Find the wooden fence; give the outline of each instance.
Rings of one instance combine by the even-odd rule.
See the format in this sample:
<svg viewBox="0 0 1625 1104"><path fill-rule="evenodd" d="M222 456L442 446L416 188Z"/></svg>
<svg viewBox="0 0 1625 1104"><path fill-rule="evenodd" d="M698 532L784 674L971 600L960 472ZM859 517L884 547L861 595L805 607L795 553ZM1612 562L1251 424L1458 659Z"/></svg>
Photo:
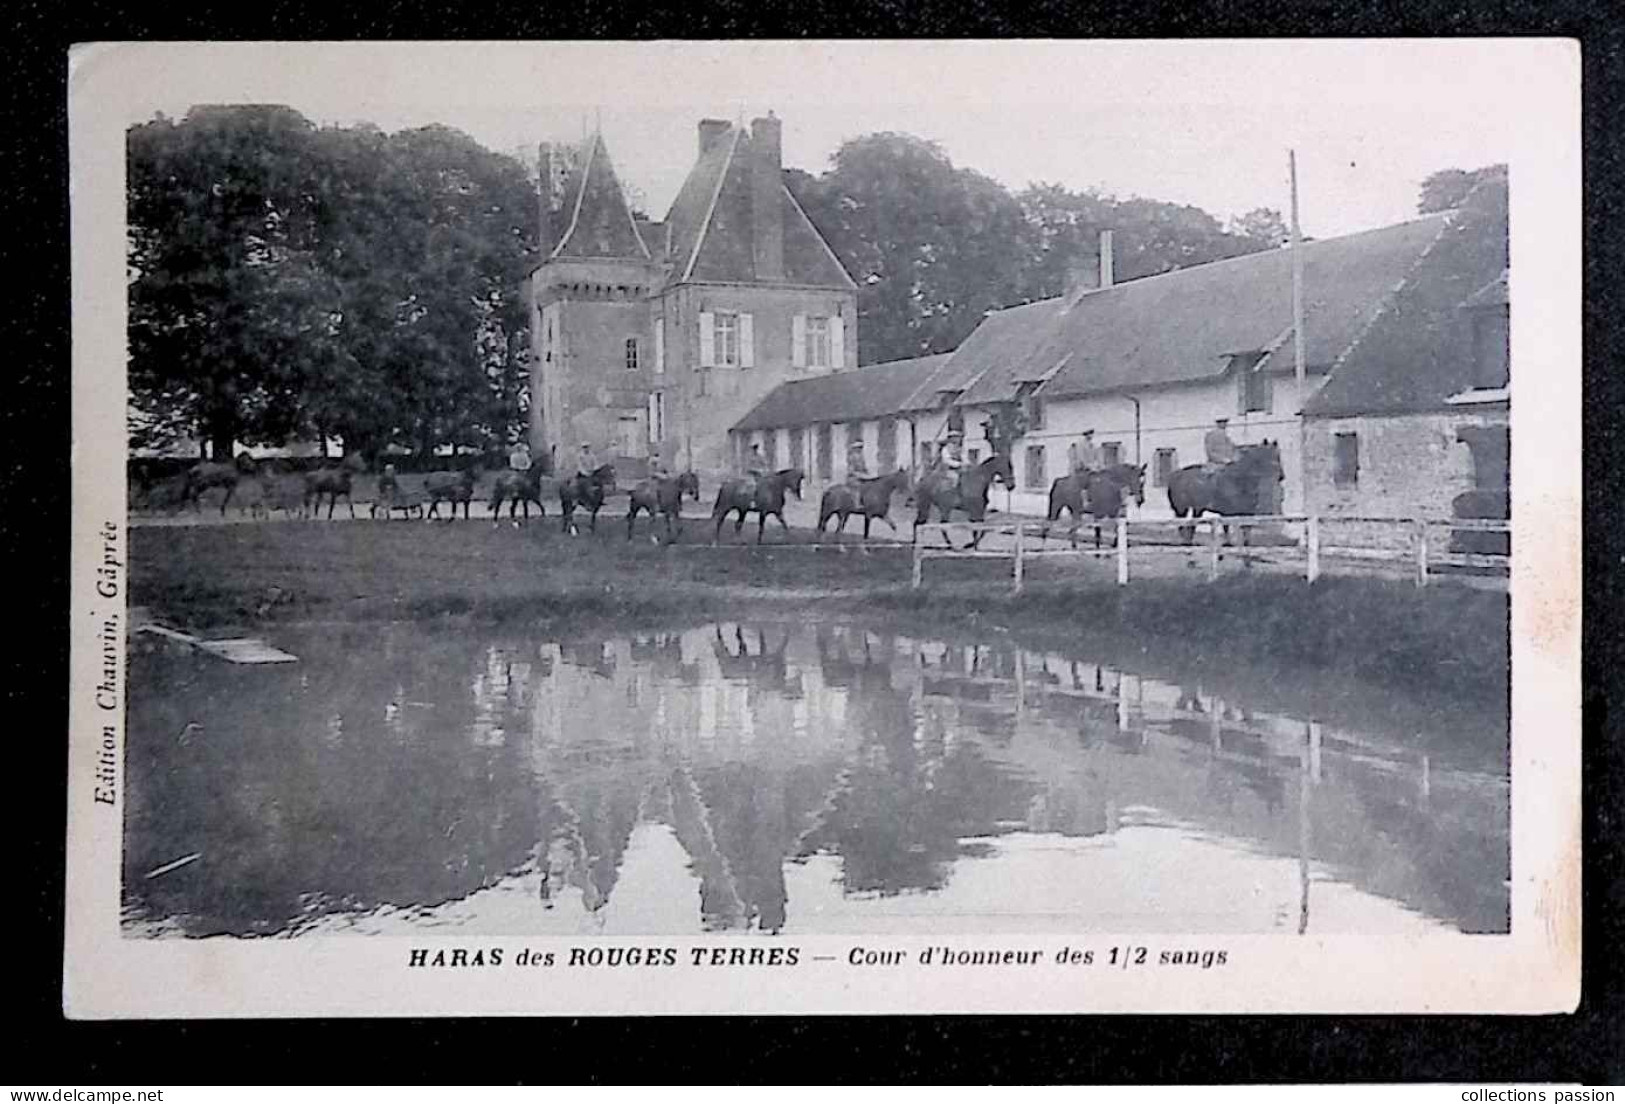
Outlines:
<svg viewBox="0 0 1625 1104"><path fill-rule="evenodd" d="M912 546L912 587L921 588L925 559L1011 559L1013 591L1021 592L1029 559L1059 557L1115 560L1117 585L1127 585L1131 579L1131 552L1169 551L1190 552L1199 547L1165 540L1133 542L1133 534L1168 536L1185 527L1206 530L1202 548L1207 558L1209 582L1218 578L1227 528L1239 534L1257 527L1301 526L1302 536L1288 543L1231 548L1250 554L1302 556L1305 580L1313 584L1327 568L1356 564L1408 563L1416 586L1423 587L1440 567L1509 569L1510 555L1451 551L1449 538L1440 543L1436 531L1506 535L1510 545L1511 521L1476 519L1292 515L1281 514L1187 520L1115 518L1102 520L1099 528L1115 530L1110 548L1053 547L1051 542L1070 539L1071 527L1030 520L1007 520L972 523L924 523L917 527ZM1340 525L1396 529L1408 546L1399 548L1338 543L1335 536ZM1010 548L933 547L925 542L934 533L951 542L950 532L1010 536ZM1093 523L1083 524L1079 532L1093 531Z"/></svg>

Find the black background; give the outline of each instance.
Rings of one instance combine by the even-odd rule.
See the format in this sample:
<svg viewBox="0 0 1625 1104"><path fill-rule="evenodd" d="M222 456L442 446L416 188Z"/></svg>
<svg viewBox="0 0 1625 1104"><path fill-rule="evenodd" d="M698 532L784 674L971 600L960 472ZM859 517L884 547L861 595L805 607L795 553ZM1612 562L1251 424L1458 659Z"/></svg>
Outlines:
<svg viewBox="0 0 1625 1104"><path fill-rule="evenodd" d="M1622 22L1611 3L1264 2L949 4L802 0L784 11L761 2L511 5L295 2L135 5L55 2L7 6L0 248L6 279L0 530L4 537L7 621L6 734L0 765L12 828L0 845L6 921L0 986L14 1024L4 1078L19 1087L265 1083L611 1083L1046 1082L1625 1081L1619 975L1622 825L1621 725L1625 546L1621 308ZM67 708L70 395L66 49L76 41L120 40L408 38L1058 37L1501 35L1577 36L1585 54L1585 836L1584 997L1578 1015L1540 1017L1001 1017L284 1021L73 1023L61 1016L61 976Z"/></svg>

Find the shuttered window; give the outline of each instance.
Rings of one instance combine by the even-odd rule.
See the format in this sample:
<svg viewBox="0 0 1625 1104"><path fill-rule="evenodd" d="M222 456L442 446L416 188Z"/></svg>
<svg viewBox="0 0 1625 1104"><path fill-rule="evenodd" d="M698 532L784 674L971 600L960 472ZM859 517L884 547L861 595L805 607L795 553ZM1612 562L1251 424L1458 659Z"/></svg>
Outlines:
<svg viewBox="0 0 1625 1104"><path fill-rule="evenodd" d="M1024 485L1030 489L1042 489L1045 485L1046 472L1045 467L1045 448L1041 446L1029 446L1025 453L1025 472Z"/></svg>

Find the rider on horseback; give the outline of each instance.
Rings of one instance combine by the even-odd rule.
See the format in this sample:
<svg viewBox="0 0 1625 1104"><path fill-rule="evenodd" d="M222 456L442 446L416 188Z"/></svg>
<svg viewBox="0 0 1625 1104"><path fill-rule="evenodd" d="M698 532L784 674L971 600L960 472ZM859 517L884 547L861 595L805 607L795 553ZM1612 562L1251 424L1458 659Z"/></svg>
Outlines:
<svg viewBox="0 0 1625 1104"><path fill-rule="evenodd" d="M576 460L576 475L582 478L591 479L596 467L595 459L591 445L584 441L579 447Z"/></svg>
<svg viewBox="0 0 1625 1104"><path fill-rule="evenodd" d="M937 459L937 467L939 471L953 478L957 478L964 466L962 451L963 433L956 430L951 430L943 447L939 452Z"/></svg>
<svg viewBox="0 0 1625 1104"><path fill-rule="evenodd" d="M1075 474L1085 478L1089 473L1102 468L1102 458L1100 449L1094 439L1095 430L1091 428L1083 431L1082 439L1076 446L1073 466Z"/></svg>
<svg viewBox="0 0 1625 1104"><path fill-rule="evenodd" d="M1204 438L1204 448L1206 456L1206 471L1210 474L1215 474L1237 459L1236 445L1229 436L1227 429L1228 419L1221 417L1215 420L1214 427L1208 430Z"/></svg>
<svg viewBox="0 0 1625 1104"><path fill-rule="evenodd" d="M511 470L522 474L528 472L532 465L532 456L527 442L521 439L513 446L508 456L508 463Z"/></svg>
<svg viewBox="0 0 1625 1104"><path fill-rule="evenodd" d="M855 490L860 489L860 481L868 477L862 440L852 440L848 446L847 455L847 472L846 481L847 485Z"/></svg>

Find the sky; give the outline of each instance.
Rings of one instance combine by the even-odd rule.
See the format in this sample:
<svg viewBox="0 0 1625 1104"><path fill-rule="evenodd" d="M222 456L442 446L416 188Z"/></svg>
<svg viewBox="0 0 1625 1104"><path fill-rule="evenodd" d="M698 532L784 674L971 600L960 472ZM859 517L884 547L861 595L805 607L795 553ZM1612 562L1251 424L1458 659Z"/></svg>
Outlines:
<svg viewBox="0 0 1625 1104"><path fill-rule="evenodd" d="M878 131L902 131L938 142L957 165L978 170L1014 190L1036 181L1192 204L1224 220L1262 205L1288 213L1288 148L1297 150L1302 231L1325 238L1413 217L1420 181L1437 169L1504 162L1541 122L1520 106L1518 72L1541 43L1482 40L1047 41L524 43L119 44L93 47L74 59L75 70L108 64L129 67L128 121L143 121L158 111L180 117L195 103L271 102L288 104L319 123L371 122L389 131L438 122L463 130L491 149L512 153L600 127L623 181L652 215L662 216L695 157L695 125L702 116L746 120L771 110L782 120L785 165L820 173L843 140Z"/></svg>

